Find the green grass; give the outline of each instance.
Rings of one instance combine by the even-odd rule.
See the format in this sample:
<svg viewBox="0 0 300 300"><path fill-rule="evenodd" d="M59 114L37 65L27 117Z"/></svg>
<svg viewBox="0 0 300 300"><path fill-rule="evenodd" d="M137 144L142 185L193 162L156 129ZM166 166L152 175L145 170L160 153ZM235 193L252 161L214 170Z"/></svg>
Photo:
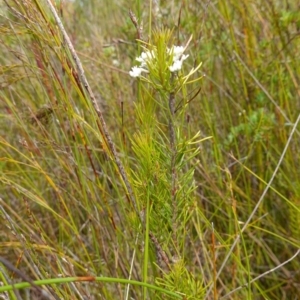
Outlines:
<svg viewBox="0 0 300 300"><path fill-rule="evenodd" d="M83 77L46 1L19 1L9 0L0 5L0 282L0 295L7 299L33 299L40 290L35 285L42 286L48 294L47 299L242 299L299 299L300 206L299 101L299 37L300 16L296 1L220 1L216 2L190 1L131 2L125 1L53 1L83 67L90 88L86 88ZM183 63L182 77L202 63L200 69L189 78L189 84L164 69L164 44L185 46L192 34L192 38L185 53L190 55ZM150 74L143 73L149 82L130 77L128 71L137 63L136 59L144 47L156 46L161 56L156 66L149 66ZM138 32L129 15L130 9L143 25L143 41L137 41Z"/></svg>

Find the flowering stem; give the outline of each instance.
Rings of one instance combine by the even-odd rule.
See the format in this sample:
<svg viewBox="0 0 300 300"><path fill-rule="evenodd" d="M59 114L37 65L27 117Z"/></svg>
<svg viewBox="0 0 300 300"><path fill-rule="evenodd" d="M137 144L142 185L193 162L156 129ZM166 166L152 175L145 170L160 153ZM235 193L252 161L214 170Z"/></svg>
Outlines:
<svg viewBox="0 0 300 300"><path fill-rule="evenodd" d="M173 239L175 244L175 248L177 248L177 241L176 237L177 227L177 218L178 210L176 198L177 198L177 183L176 160L176 156L177 152L176 147L176 138L174 121L175 119L175 109L176 111L175 102L175 93L171 92L169 96L169 102L170 116L169 123L170 137L171 159L171 201L173 210L172 217L172 225Z"/></svg>

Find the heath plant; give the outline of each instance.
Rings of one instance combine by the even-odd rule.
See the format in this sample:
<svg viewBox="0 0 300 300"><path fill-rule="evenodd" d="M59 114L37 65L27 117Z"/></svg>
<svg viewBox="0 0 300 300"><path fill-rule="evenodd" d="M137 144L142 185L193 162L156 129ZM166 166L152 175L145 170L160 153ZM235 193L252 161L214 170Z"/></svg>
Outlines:
<svg viewBox="0 0 300 300"><path fill-rule="evenodd" d="M182 276L181 281L185 281L183 274L189 275L185 268L186 231L191 217L190 211L195 202L195 193L196 186L194 178L194 171L195 157L199 154L201 142L207 138L201 139L200 131L191 133L188 122L186 109L189 104L188 93L189 84L200 80L201 76L197 75L201 64L189 70L189 65L184 63L190 58L187 53L190 40L184 45L174 45L172 39L172 31L165 29L154 31L149 44L140 40L142 52L136 59L137 63L129 72L130 76L137 78L140 92L135 105L138 124L138 129L131 140L134 153L136 166L132 172L132 180L142 214L145 229L145 249L149 247L149 233L150 238L154 236L158 239L152 241L156 246L156 263L161 270L169 280L177 275L177 280L173 281L173 288L180 291L180 287L174 283ZM144 264L144 280L147 276L148 255L145 250ZM195 296L200 292L198 288L196 293L194 288L197 284L191 284L188 293ZM159 247L164 251L164 255L158 252Z"/></svg>

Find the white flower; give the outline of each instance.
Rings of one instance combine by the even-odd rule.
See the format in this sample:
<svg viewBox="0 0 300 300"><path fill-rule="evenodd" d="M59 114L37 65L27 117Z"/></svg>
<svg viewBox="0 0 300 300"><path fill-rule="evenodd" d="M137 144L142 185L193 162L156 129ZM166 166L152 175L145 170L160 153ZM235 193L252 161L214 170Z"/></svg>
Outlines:
<svg viewBox="0 0 300 300"><path fill-rule="evenodd" d="M133 77L140 77L142 72L150 72L146 69L148 69L148 65L156 64L157 63L155 59L157 55L157 53L156 49L152 50L147 50L141 53L141 55L135 59L140 63L140 66L136 66L132 67L132 70L128 73ZM181 46L173 46L170 48L166 48L166 52L168 56L172 56L172 63L169 67L170 72L175 72L181 70L183 61L187 59L190 55L185 55L183 54L185 49L185 47Z"/></svg>
<svg viewBox="0 0 300 300"><path fill-rule="evenodd" d="M174 72L179 71L182 67L182 60L176 60L173 64L173 65L169 67L170 72Z"/></svg>
<svg viewBox="0 0 300 300"><path fill-rule="evenodd" d="M142 64L141 65L141 66L145 66L147 65L147 61L148 61L152 60L155 56L155 52L152 50L150 51L142 52L140 56L135 59Z"/></svg>
<svg viewBox="0 0 300 300"><path fill-rule="evenodd" d="M174 46L173 59L173 65L170 66L169 69L172 73L173 72L179 71L182 67L182 65L183 61L189 57L189 55L184 55L183 52L184 48L181 46Z"/></svg>
<svg viewBox="0 0 300 300"><path fill-rule="evenodd" d="M170 71L173 72L179 71L182 67L182 65L183 61L187 59L190 56L188 55L184 55L183 53L185 49L183 46L173 46L170 50L168 47L167 52L169 55L173 55L173 63L169 68Z"/></svg>
<svg viewBox="0 0 300 300"><path fill-rule="evenodd" d="M175 54L179 54L179 55L183 53L185 49L184 48L183 46L173 46L173 53Z"/></svg>
<svg viewBox="0 0 300 300"><path fill-rule="evenodd" d="M177 61L178 60L184 60L189 56L187 55L183 55L183 53L185 49L183 46L173 46L171 49L167 48L167 53L170 54L168 55L173 54L173 62Z"/></svg>
<svg viewBox="0 0 300 300"><path fill-rule="evenodd" d="M172 51L173 49L173 61L179 60L180 56L182 55L184 51L184 47L182 46L173 46Z"/></svg>
<svg viewBox="0 0 300 300"><path fill-rule="evenodd" d="M130 72L129 70L129 75L132 77L138 77L140 76L142 72L149 72L145 69L144 69L141 67L134 66L134 68L133 66Z"/></svg>
<svg viewBox="0 0 300 300"><path fill-rule="evenodd" d="M147 57L145 52L143 52L142 51L141 56L137 57L136 60L142 64L144 64L146 61Z"/></svg>

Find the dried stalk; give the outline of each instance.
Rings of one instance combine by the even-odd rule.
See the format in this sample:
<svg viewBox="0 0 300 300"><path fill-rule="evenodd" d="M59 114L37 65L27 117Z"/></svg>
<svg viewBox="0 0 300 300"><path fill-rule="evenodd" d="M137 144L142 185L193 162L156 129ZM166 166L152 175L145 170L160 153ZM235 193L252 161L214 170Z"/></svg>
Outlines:
<svg viewBox="0 0 300 300"><path fill-rule="evenodd" d="M46 0L49 7L53 15L62 34L67 47L70 51L73 58L79 74L80 83L84 86L87 93L98 116L100 123L99 129L102 133L109 148L111 152L121 175L123 181L126 187L127 196L141 220L142 220L133 192L122 163L117 153L116 148L108 131L107 126L102 113L98 105L97 101L84 73L84 71L80 60L78 56L68 35L65 30L61 20L56 11L53 5L50 0Z"/></svg>

